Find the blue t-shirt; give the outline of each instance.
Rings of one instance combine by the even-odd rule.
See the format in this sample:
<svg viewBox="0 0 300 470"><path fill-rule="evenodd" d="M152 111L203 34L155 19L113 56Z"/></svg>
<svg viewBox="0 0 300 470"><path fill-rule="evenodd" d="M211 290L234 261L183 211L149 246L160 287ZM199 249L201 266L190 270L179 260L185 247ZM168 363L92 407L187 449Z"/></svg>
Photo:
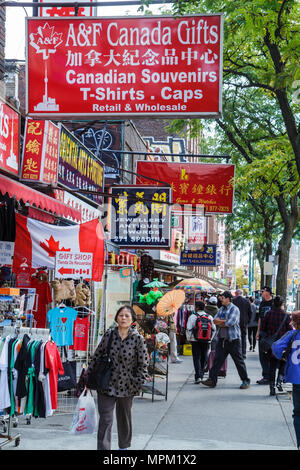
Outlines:
<svg viewBox="0 0 300 470"><path fill-rule="evenodd" d="M291 338L295 333L296 335L293 339L292 347L291 352L288 357L285 369L285 382L295 384L300 384L300 330L297 330L297 334L294 330L289 331L272 345L272 350L274 355L279 359L281 359L283 352L287 347Z"/></svg>
<svg viewBox="0 0 300 470"><path fill-rule="evenodd" d="M73 332L74 322L77 316L77 311L69 307L57 307L47 312L47 319L50 325L50 329L52 338L57 346L64 346L73 345Z"/></svg>

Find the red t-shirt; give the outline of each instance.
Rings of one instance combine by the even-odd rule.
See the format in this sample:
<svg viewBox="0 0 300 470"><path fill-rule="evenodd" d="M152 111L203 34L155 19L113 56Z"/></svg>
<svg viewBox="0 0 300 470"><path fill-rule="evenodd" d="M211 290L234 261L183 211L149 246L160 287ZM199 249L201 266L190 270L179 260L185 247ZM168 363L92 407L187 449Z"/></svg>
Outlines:
<svg viewBox="0 0 300 470"><path fill-rule="evenodd" d="M80 351L85 351L87 350L89 331L90 323L89 319L89 315L86 317L81 318L77 316L77 317L74 323L73 337L74 343L73 341L73 345L68 348Z"/></svg>
<svg viewBox="0 0 300 470"><path fill-rule="evenodd" d="M57 394L58 372L63 376L64 371L59 352L56 343L51 341L47 341L45 348L45 365L48 370L49 368L49 380L50 388L51 406L54 411L57 407Z"/></svg>
<svg viewBox="0 0 300 470"><path fill-rule="evenodd" d="M38 294L37 300L35 304L35 310L33 311L34 319L37 321L36 328L46 328L47 312L47 306L52 300L51 290L48 282L40 282L37 278L33 277L31 283L31 287L36 289L36 294Z"/></svg>

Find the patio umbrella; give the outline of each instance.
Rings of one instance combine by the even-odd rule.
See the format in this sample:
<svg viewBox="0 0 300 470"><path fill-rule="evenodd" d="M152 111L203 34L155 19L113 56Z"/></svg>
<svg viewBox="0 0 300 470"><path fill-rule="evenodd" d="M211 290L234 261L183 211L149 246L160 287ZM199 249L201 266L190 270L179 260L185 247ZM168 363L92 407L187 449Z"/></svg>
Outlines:
<svg viewBox="0 0 300 470"><path fill-rule="evenodd" d="M185 291L186 292L194 292L198 291L211 292L215 292L216 289L210 284L206 281L198 278L192 278L188 279L185 279L180 282L175 287L175 289L181 289Z"/></svg>
<svg viewBox="0 0 300 470"><path fill-rule="evenodd" d="M159 300L159 301L156 306L156 311L159 316L167 316L172 314L176 312L181 306L185 300L185 294L183 290L173 290L168 292Z"/></svg>
<svg viewBox="0 0 300 470"><path fill-rule="evenodd" d="M144 287L148 287L152 288L157 287L157 288L162 287L168 287L168 285L160 281L159 282L157 278L155 279L151 282L147 284L144 285Z"/></svg>

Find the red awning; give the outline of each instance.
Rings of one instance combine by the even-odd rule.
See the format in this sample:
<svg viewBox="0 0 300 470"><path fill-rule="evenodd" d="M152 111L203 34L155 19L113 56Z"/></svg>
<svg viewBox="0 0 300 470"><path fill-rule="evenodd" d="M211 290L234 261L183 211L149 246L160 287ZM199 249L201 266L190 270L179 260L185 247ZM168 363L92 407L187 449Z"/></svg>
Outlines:
<svg viewBox="0 0 300 470"><path fill-rule="evenodd" d="M64 218L70 218L75 221L79 223L81 222L81 213L78 211L58 201L53 198L27 186L9 178L2 175L0 175L0 191L3 195L6 193L11 197L16 197L17 200L21 200L25 203L29 203L36 206L43 210L45 210Z"/></svg>

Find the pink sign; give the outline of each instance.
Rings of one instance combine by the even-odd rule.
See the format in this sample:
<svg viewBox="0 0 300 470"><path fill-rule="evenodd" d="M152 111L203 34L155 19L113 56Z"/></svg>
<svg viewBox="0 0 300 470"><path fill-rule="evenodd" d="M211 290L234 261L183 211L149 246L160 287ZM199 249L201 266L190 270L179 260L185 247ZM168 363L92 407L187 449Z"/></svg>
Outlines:
<svg viewBox="0 0 300 470"><path fill-rule="evenodd" d="M43 19L27 18L27 111L30 116L59 118L63 117L116 116L169 116L220 117L222 110L222 15L216 14L203 16L164 17L80 18L57 18Z"/></svg>
<svg viewBox="0 0 300 470"><path fill-rule="evenodd" d="M1 169L13 174L18 175L19 171L19 114L12 108L8 105L0 98L0 167Z"/></svg>

